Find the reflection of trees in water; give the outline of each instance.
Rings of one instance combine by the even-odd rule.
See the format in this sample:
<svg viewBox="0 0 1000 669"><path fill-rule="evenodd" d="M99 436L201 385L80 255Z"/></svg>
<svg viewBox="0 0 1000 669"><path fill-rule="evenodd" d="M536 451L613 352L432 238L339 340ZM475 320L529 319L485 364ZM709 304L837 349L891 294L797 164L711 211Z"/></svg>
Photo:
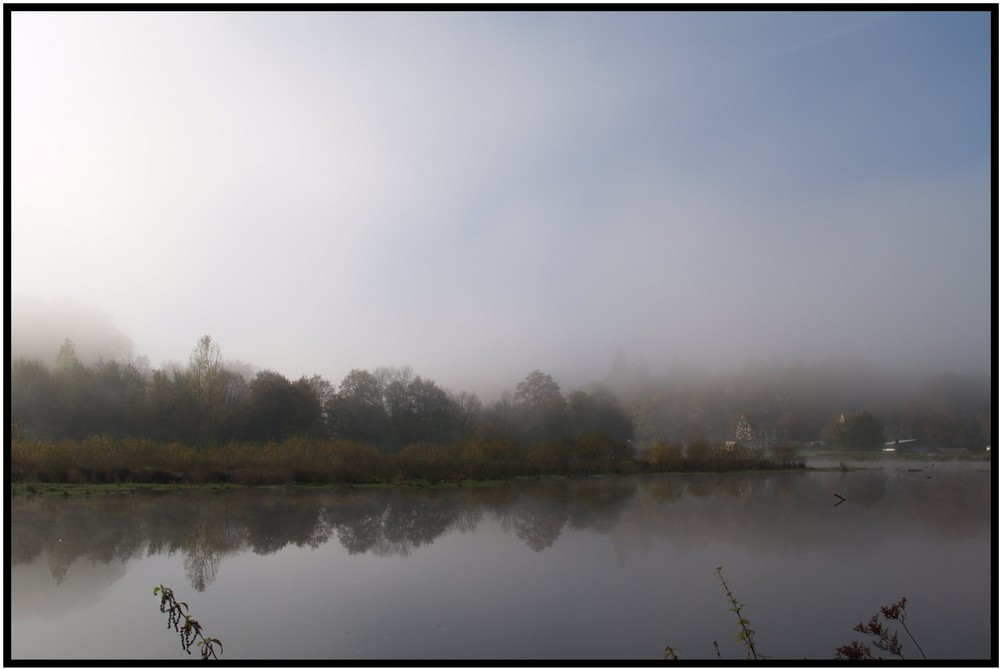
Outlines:
<svg viewBox="0 0 1000 669"><path fill-rule="evenodd" d="M598 478L583 480L542 482L525 488L514 504L496 513L503 530L513 532L536 552L552 546L566 526L576 529L591 528L606 533L615 525L627 503L634 496L637 489L637 481L631 478Z"/></svg>
<svg viewBox="0 0 1000 669"><path fill-rule="evenodd" d="M760 477L752 477L728 474L721 477L719 481L721 490L736 501L746 502L756 495L761 481Z"/></svg>
<svg viewBox="0 0 1000 669"><path fill-rule="evenodd" d="M382 515L385 510L384 504L374 494L369 498L357 498L343 501L327 509L327 513L341 543L350 555L372 551L381 539Z"/></svg>
<svg viewBox="0 0 1000 669"><path fill-rule="evenodd" d="M157 523L151 527L152 536L170 555L179 550L184 554L184 567L192 587L201 592L215 580L223 556L239 553L245 544L246 526L238 520L242 508L234 504L234 499L218 494L200 495L195 491L191 491L172 505L170 496L164 497L162 503L154 506ZM165 516L171 516L170 525L160 525ZM151 542L148 553L153 554L155 549ZM172 506L184 513L171 513Z"/></svg>
<svg viewBox="0 0 1000 669"><path fill-rule="evenodd" d="M414 548L430 543L451 528L460 525L468 528L469 516L451 496L430 492L375 493L362 491L327 506L327 516L341 543L350 554L370 552L382 556L394 555L407 556Z"/></svg>
<svg viewBox="0 0 1000 669"><path fill-rule="evenodd" d="M197 591L201 592L215 580L221 559L220 553L211 549L210 544L206 543L197 543L184 553L184 570L191 584Z"/></svg>
<svg viewBox="0 0 1000 669"><path fill-rule="evenodd" d="M409 495L392 500L383 516L384 547L391 553L408 555L411 549L430 543L450 528L458 514L458 509L449 503L444 503L439 499L416 499Z"/></svg>
<svg viewBox="0 0 1000 669"><path fill-rule="evenodd" d="M501 526L505 531L512 531L533 550L537 552L549 547L553 544L560 534L568 519L568 515L561 509L545 506L541 500L530 497L500 516Z"/></svg>
<svg viewBox="0 0 1000 669"><path fill-rule="evenodd" d="M634 478L616 478L601 478L582 481L580 486L574 486L576 495L569 509L569 525L577 530L591 528L606 533L617 523L628 502L634 497L638 488L638 481Z"/></svg>
<svg viewBox="0 0 1000 669"><path fill-rule="evenodd" d="M267 490L254 492L251 504L245 500L236 510L234 522L242 528L247 543L254 553L264 555L275 553L289 545L315 548L327 542L332 537L332 529L324 515L323 507L310 497L310 491Z"/></svg>
<svg viewBox="0 0 1000 669"><path fill-rule="evenodd" d="M647 488L651 497L661 502L670 503L678 501L684 495L684 482L679 477L673 476L660 479L653 479L648 483Z"/></svg>
<svg viewBox="0 0 1000 669"><path fill-rule="evenodd" d="M569 515L567 509L571 499L567 481L552 481L529 487L528 491L522 491L515 503L495 513L502 529L507 532L512 531L534 551L540 551L551 546L562 532L563 526L567 523Z"/></svg>
<svg viewBox="0 0 1000 669"><path fill-rule="evenodd" d="M192 586L201 591L213 582L226 556L249 550L265 556L290 545L318 547L336 536L348 554L407 555L450 531L473 531L485 518L492 518L536 552L552 547L566 528L590 529L627 538L631 545L643 545L653 536L681 543L723 538L753 551L812 550L849 554L855 545L883 541L888 527L917 525L941 537L975 536L989 526L992 494L991 473L930 469L920 472L829 472L694 476L541 481L490 488L431 491L387 490L282 491L252 490L212 493L193 491L84 498L12 497L9 548L12 566L46 556L53 579L61 583L74 562L81 557L105 563L180 551ZM834 509L834 491L848 498L846 504Z"/></svg>
<svg viewBox="0 0 1000 669"><path fill-rule="evenodd" d="M57 584L62 584L68 572L69 566L76 560L76 556L72 555L68 547L63 547L61 543L50 549L47 555L48 565L53 578Z"/></svg>
<svg viewBox="0 0 1000 669"><path fill-rule="evenodd" d="M215 580L223 556L239 553L245 542L245 528L236 519L240 508L233 499L224 494L193 491L180 491L151 497L142 495L146 506L143 515L148 523L148 555L163 553L172 554L179 551L184 555L185 570L193 587L201 592Z"/></svg>
<svg viewBox="0 0 1000 669"><path fill-rule="evenodd" d="M453 527L454 530L462 533L469 533L474 531L482 521L484 517L483 509L478 507L462 507L461 511L454 520Z"/></svg>
<svg viewBox="0 0 1000 669"><path fill-rule="evenodd" d="M377 555L409 555L414 548L431 543L438 537L451 530L466 532L474 530L482 520L486 511L509 506L517 496L517 492L508 487L499 489L444 490L416 491L407 490L389 491L360 490L341 492L327 499L325 517L341 543L350 554L371 552Z"/></svg>
<svg viewBox="0 0 1000 669"><path fill-rule="evenodd" d="M716 492L717 480L718 476L708 476L696 475L687 480L687 492L695 497L704 498L708 497Z"/></svg>
<svg viewBox="0 0 1000 669"><path fill-rule="evenodd" d="M509 520L516 535L521 539L533 550L537 552L552 546L560 534L566 522L566 518L551 514L536 514L529 511L517 513Z"/></svg>
<svg viewBox="0 0 1000 669"><path fill-rule="evenodd" d="M12 565L31 561L42 553L46 553L51 574L58 584L62 582L70 566L78 559L82 557L94 562L125 562L139 553L145 544L148 536L148 528L141 513L136 513L136 505L130 499L117 499L115 504L109 504L107 499L95 498L67 499L46 497L28 498L15 497L10 499L11 521L8 526L10 534L8 544ZM103 519L98 524L92 521L98 515Z"/></svg>

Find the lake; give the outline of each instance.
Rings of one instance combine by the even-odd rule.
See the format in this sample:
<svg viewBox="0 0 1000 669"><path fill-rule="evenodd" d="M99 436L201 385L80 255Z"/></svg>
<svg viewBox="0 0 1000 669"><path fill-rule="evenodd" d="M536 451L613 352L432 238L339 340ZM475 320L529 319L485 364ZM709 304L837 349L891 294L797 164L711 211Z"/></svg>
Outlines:
<svg viewBox="0 0 1000 669"><path fill-rule="evenodd" d="M432 490L388 489L185 491L78 497L17 497L9 500L10 646L11 659L85 659L176 660L187 658L176 633L168 628L153 587L169 585L209 633L224 642L223 659L306 660L659 660L669 644L681 659L743 659L746 649L736 641L737 621L715 569L723 575L755 632L758 652L775 659L831 660L837 647L863 637L851 628L906 596L906 623L929 660L989 659L995 650L992 474L990 462L858 462L858 470L515 481L502 486ZM921 657L904 631L898 628L906 659Z"/></svg>

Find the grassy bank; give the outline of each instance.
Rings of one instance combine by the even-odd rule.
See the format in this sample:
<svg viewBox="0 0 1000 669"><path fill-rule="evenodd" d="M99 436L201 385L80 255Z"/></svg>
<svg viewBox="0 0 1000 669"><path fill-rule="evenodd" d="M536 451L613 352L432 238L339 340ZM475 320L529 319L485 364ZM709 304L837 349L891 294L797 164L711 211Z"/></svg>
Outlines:
<svg viewBox="0 0 1000 669"><path fill-rule="evenodd" d="M161 484L139 483L30 483L12 483L10 491L13 496L28 496L32 495L45 496L73 497L124 494L130 494L143 491L150 492L164 492L186 488L196 488L201 490L220 491L235 489L242 487L232 484Z"/></svg>

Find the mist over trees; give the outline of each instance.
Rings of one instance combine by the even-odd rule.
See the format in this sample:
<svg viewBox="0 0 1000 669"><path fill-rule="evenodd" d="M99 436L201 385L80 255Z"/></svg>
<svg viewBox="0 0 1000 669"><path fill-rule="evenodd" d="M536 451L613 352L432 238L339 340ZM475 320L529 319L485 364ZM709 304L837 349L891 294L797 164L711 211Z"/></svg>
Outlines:
<svg viewBox="0 0 1000 669"><path fill-rule="evenodd" d="M256 370L249 363L226 360L217 342L207 335L197 339L186 364L151 370L145 360L101 359L89 365L80 360L73 341L66 339L51 362L19 356L9 361L10 425L16 434L39 439L84 439L90 436L135 437L197 445L280 442L293 437L346 440L372 446L384 453L397 453L412 445L443 445L475 441L502 458L504 443L534 450L538 458L560 464L574 458L613 462L657 446L656 457L672 458L677 446L698 448L735 442L767 447L823 441L827 447L872 451L895 439L922 438L945 446L982 452L990 442L993 412L990 384L953 374L915 380L889 376L861 363L814 365L752 362L725 372L710 373L677 365L665 375L653 375L641 364L629 363L620 350L606 379L567 392L545 371L535 370L489 405L469 391L450 392L407 366L351 370L338 384L317 374L292 380L273 370Z"/></svg>
<svg viewBox="0 0 1000 669"><path fill-rule="evenodd" d="M39 297L15 292L10 295L9 328L9 353L12 358L40 359L51 363L51 356L67 338L73 342L76 355L85 364L89 365L101 360L131 360L133 353L133 341L120 331L108 314L71 299L59 298L44 299Z"/></svg>
<svg viewBox="0 0 1000 669"><path fill-rule="evenodd" d="M814 364L750 361L741 367L713 373L676 364L665 375L653 377L642 365L630 364L620 354L605 384L618 394L634 423L638 441L644 445L664 441L687 444L696 442L751 441L774 445L786 442L824 442L825 446L854 450L873 450L891 440L922 439L950 447L981 451L990 443L993 409L990 381L951 373L912 378L882 373L872 365L850 359Z"/></svg>

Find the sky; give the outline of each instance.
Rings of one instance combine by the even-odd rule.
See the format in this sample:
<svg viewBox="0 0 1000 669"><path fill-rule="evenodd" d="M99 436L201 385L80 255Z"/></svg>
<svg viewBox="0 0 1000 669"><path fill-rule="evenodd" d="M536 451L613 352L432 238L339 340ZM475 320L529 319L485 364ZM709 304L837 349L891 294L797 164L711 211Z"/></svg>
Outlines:
<svg viewBox="0 0 1000 669"><path fill-rule="evenodd" d="M199 336L210 334L225 356L293 377L320 374L337 383L350 369L402 364L454 391L510 389L535 368L549 373L567 389L607 375L618 348L656 371L677 360L714 369L753 358L806 363L840 355L860 357L890 369L983 372L993 367L993 250L990 17L988 12L740 12L707 10L691 12L153 12L14 11L11 18L9 288L20 304L74 305L121 334L155 367L187 359ZM30 333L29 308L11 312L11 326Z"/></svg>

